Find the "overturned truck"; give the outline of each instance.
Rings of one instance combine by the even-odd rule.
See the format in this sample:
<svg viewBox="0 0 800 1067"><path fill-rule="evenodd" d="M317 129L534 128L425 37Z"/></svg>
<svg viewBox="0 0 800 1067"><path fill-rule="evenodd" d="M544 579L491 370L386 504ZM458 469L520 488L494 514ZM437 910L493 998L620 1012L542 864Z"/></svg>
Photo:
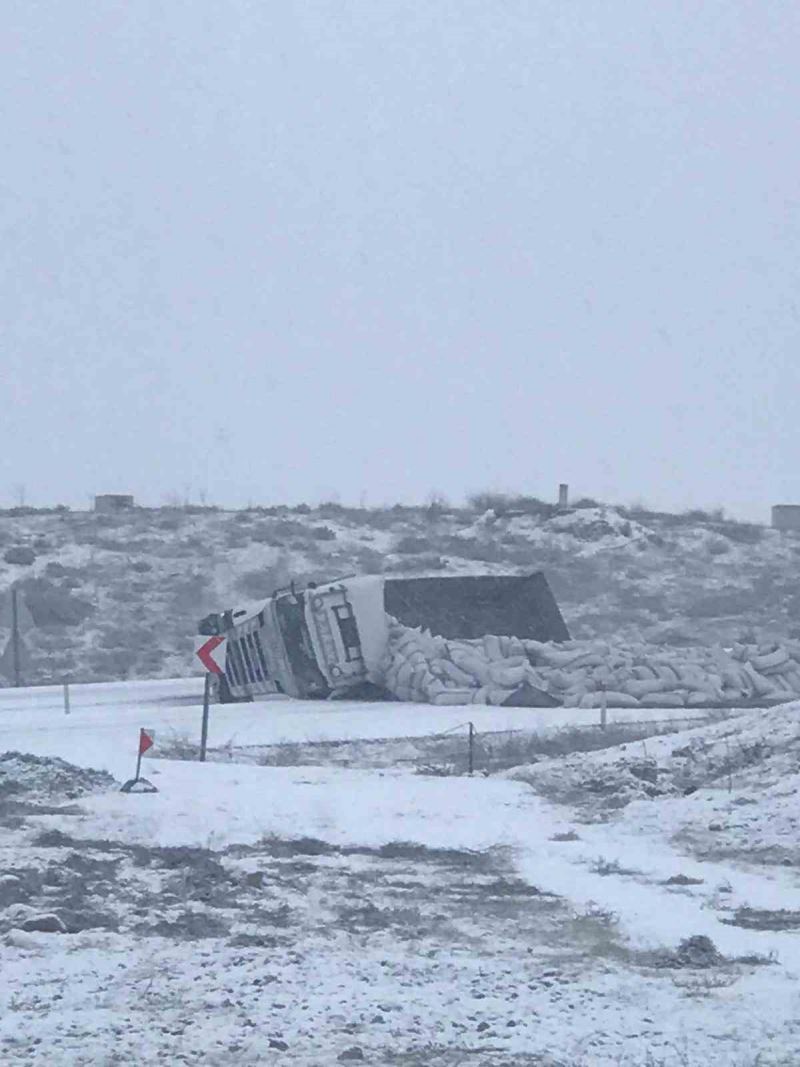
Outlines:
<svg viewBox="0 0 800 1067"><path fill-rule="evenodd" d="M219 698L226 702L279 693L307 699L361 698L406 700L442 704L485 703L549 706L559 703L535 685L524 641L561 642L569 640L569 633L544 575L539 572L526 576L456 576L395 579L376 576L347 577L328 583L280 589L256 608L224 611L207 616L199 625L199 634L224 638L224 672L219 678Z"/></svg>

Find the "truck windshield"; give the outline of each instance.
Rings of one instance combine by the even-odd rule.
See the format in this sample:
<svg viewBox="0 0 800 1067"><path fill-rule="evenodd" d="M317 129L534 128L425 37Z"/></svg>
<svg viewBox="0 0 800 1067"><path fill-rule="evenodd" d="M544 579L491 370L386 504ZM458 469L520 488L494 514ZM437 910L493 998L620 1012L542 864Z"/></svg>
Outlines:
<svg viewBox="0 0 800 1067"><path fill-rule="evenodd" d="M275 610L285 649L294 675L302 694L308 696L326 696L329 691L329 686L316 661L305 618L303 593L279 597L275 602Z"/></svg>

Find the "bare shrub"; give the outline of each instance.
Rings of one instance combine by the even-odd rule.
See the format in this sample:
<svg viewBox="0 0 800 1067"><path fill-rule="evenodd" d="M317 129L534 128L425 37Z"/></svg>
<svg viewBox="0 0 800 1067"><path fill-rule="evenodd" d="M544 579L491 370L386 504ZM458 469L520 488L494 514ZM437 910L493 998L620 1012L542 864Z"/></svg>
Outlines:
<svg viewBox="0 0 800 1067"><path fill-rule="evenodd" d="M190 617L199 612L205 607L206 592L209 586L209 579L207 575L201 572L195 572L175 581L170 590L171 596L171 608L174 615L178 617L186 616Z"/></svg>
<svg viewBox="0 0 800 1067"><path fill-rule="evenodd" d="M506 514L510 507L510 499L508 494L497 491L485 490L469 495L467 501L469 506L473 511L484 513L490 510L495 512L498 516Z"/></svg>
<svg viewBox="0 0 800 1067"><path fill-rule="evenodd" d="M80 625L96 611L92 603L72 595L69 591L55 585L46 578L33 578L22 583L26 603L38 627L71 627Z"/></svg>
<svg viewBox="0 0 800 1067"><path fill-rule="evenodd" d="M25 566L33 564L36 558L36 554L33 549L27 546L13 546L5 552L3 558L6 563Z"/></svg>
<svg viewBox="0 0 800 1067"><path fill-rule="evenodd" d="M763 539L765 535L765 528L756 524L729 522L718 528L718 532L729 540L739 544L754 545L759 544Z"/></svg>
<svg viewBox="0 0 800 1067"><path fill-rule="evenodd" d="M429 547L452 556L467 560L494 563L508 563L516 551L512 548L503 546L499 541L480 541L476 539L457 537L444 537ZM524 554L528 560L532 553L532 549L525 549Z"/></svg>
<svg viewBox="0 0 800 1067"><path fill-rule="evenodd" d="M190 739L188 734L176 732L165 738L159 737L157 745L153 751L153 757L161 759L171 759L185 761L193 761L199 759L199 747L198 743Z"/></svg>
<svg viewBox="0 0 800 1067"><path fill-rule="evenodd" d="M711 510L695 509L689 509L677 517L687 524L704 523L720 523L725 521L724 508L716 508Z"/></svg>
<svg viewBox="0 0 800 1067"><path fill-rule="evenodd" d="M557 510L557 505L544 501L537 497L524 495L518 495L510 498L509 503L509 509L514 513L530 515L535 517L548 518L554 514Z"/></svg>
<svg viewBox="0 0 800 1067"><path fill-rule="evenodd" d="M582 497L573 502L570 507L574 509L589 509L603 507L602 502L590 497Z"/></svg>
<svg viewBox="0 0 800 1067"><path fill-rule="evenodd" d="M127 647L119 649L93 649L88 656L89 673L101 679L125 679L136 672L137 663L135 657Z"/></svg>
<svg viewBox="0 0 800 1067"><path fill-rule="evenodd" d="M488 765L494 771L523 766L543 758L555 758L578 752L591 752L653 737L677 732L681 726L673 724L638 724L614 723L603 728L587 726L564 727L544 734L513 732L506 734L479 735L478 742L481 751L485 753Z"/></svg>
<svg viewBox="0 0 800 1067"><path fill-rule="evenodd" d="M716 617L751 614L759 609L759 599L753 590L742 590L734 588L730 588L712 592L699 596L685 607L684 612L689 618L712 618Z"/></svg>
<svg viewBox="0 0 800 1067"><path fill-rule="evenodd" d="M726 924L746 929L776 931L795 930L800 929L800 911L784 909L775 910L759 909L744 906L737 909L733 918L724 918L720 920Z"/></svg>
<svg viewBox="0 0 800 1067"><path fill-rule="evenodd" d="M235 583L235 589L247 599L258 600L265 599L273 594L275 590L287 585L292 577L300 577L292 574L285 558L279 558L273 565L245 572L238 577Z"/></svg>
<svg viewBox="0 0 800 1067"><path fill-rule="evenodd" d="M276 533L272 525L265 523L251 529L249 536L251 541L272 546L282 545L283 541Z"/></svg>
<svg viewBox="0 0 800 1067"><path fill-rule="evenodd" d="M708 556L714 557L727 554L731 551L731 547L729 543L721 537L715 537L708 542L707 547Z"/></svg>
<svg viewBox="0 0 800 1067"><path fill-rule="evenodd" d="M641 874L638 870L623 867L617 860L608 860L601 856L594 861L590 869L595 873L601 876L606 877L611 875L626 876L631 876Z"/></svg>
<svg viewBox="0 0 800 1067"><path fill-rule="evenodd" d="M390 564L386 569L393 573L408 573L447 570L448 562L432 552L419 555L405 557Z"/></svg>
<svg viewBox="0 0 800 1067"><path fill-rule="evenodd" d="M431 550L432 546L431 540L427 537L414 535L406 535L398 539L394 544L392 549L393 553L414 555Z"/></svg>
<svg viewBox="0 0 800 1067"><path fill-rule="evenodd" d="M328 511L328 505L323 505L316 511L320 518L335 518L352 526L360 528L367 528L379 531L391 530L397 525L398 517L394 511L389 509L343 508L337 505L337 510L332 512Z"/></svg>
<svg viewBox="0 0 800 1067"><path fill-rule="evenodd" d="M383 573L385 566L385 558L383 554L367 546L358 548L354 556L354 562L359 573L364 574L379 574Z"/></svg>
<svg viewBox="0 0 800 1067"><path fill-rule="evenodd" d="M138 651L144 651L152 647L153 641L153 633L149 628L135 625L128 627L120 625L112 625L100 632L98 638L98 645L104 649L112 649L123 648Z"/></svg>
<svg viewBox="0 0 800 1067"><path fill-rule="evenodd" d="M169 532L174 532L180 529L184 522L183 516L176 512L168 513L159 516L154 523L160 529Z"/></svg>

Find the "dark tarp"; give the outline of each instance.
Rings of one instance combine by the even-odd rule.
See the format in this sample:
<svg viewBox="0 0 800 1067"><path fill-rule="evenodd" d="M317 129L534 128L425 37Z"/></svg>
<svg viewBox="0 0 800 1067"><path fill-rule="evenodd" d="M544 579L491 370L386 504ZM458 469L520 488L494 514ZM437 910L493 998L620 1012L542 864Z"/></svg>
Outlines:
<svg viewBox="0 0 800 1067"><path fill-rule="evenodd" d="M489 634L514 636L542 641L567 641L570 636L544 574L537 572L527 576L459 576L386 579L384 601L386 611L407 626L428 628L432 633L449 638L474 639Z"/></svg>

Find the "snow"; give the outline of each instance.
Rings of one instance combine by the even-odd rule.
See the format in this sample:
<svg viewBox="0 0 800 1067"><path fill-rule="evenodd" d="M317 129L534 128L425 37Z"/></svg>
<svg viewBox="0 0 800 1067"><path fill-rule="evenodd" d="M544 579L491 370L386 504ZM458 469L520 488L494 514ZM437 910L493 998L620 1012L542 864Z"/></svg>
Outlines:
<svg viewBox="0 0 800 1067"><path fill-rule="evenodd" d="M454 1063L430 1050L475 1049L482 1064L506 1064L527 1053L550 1054L558 1064L679 1064L787 1063L800 1061L797 1019L800 940L792 930L752 930L729 924L736 907L800 911L798 868L754 865L741 858L710 859L685 847L679 834L721 817L737 821L731 840L769 804L792 797L763 797L796 788L790 756L800 705L646 742L648 757L667 767L672 750L704 732L713 740L727 730L744 741L770 723L774 751L761 771L741 771L750 804L732 804L743 792L702 788L690 795L635 801L608 821L589 821L572 805L552 803L518 779L474 777L431 778L406 772L145 760L145 773L159 788L157 795L98 793L80 798L80 813L36 814L34 829L10 832L0 850L5 869L67 856L69 849L35 846L33 833L55 829L76 839L152 847L210 848L227 867L253 872L264 862L260 849L272 838L314 838L339 850L304 863L308 870L271 900L289 902L296 925L267 952L210 939L188 941L94 930L62 935L13 932L5 938L0 996L0 1056L34 1064L107 1063L110 1047L133 1062L271 1063L268 1039L288 1041L287 1063L332 1064L343 1049L358 1044L368 1062L387 1063L390 1052L430 1048L407 1062ZM59 689L0 692L0 751L12 747L130 774L138 725L197 733L199 706L199 681L75 687L72 714L64 716ZM562 899L530 912L515 906L493 927L477 906L460 913L448 882L480 878L404 861L397 891L425 916L438 907L450 912L452 944L429 934L399 941L382 928L366 936L336 925L343 902L354 908L389 861L366 851L399 841L472 855L507 855L523 882ZM266 702L212 708L212 737L259 743L285 738L414 736L468 717L487 729L580 720L587 712ZM684 937L706 935L726 957L775 956L768 966L732 965L720 975L657 971L637 963L638 954L674 948ZM579 782L591 767L612 766L621 753L616 750L574 756L560 765ZM419 896L406 887L412 871L432 888ZM702 881L688 885L663 884L678 873ZM155 869L126 874L158 885ZM616 949L596 939L605 920ZM588 921L594 940L586 951L579 932ZM165 901L163 915L178 914Z"/></svg>

